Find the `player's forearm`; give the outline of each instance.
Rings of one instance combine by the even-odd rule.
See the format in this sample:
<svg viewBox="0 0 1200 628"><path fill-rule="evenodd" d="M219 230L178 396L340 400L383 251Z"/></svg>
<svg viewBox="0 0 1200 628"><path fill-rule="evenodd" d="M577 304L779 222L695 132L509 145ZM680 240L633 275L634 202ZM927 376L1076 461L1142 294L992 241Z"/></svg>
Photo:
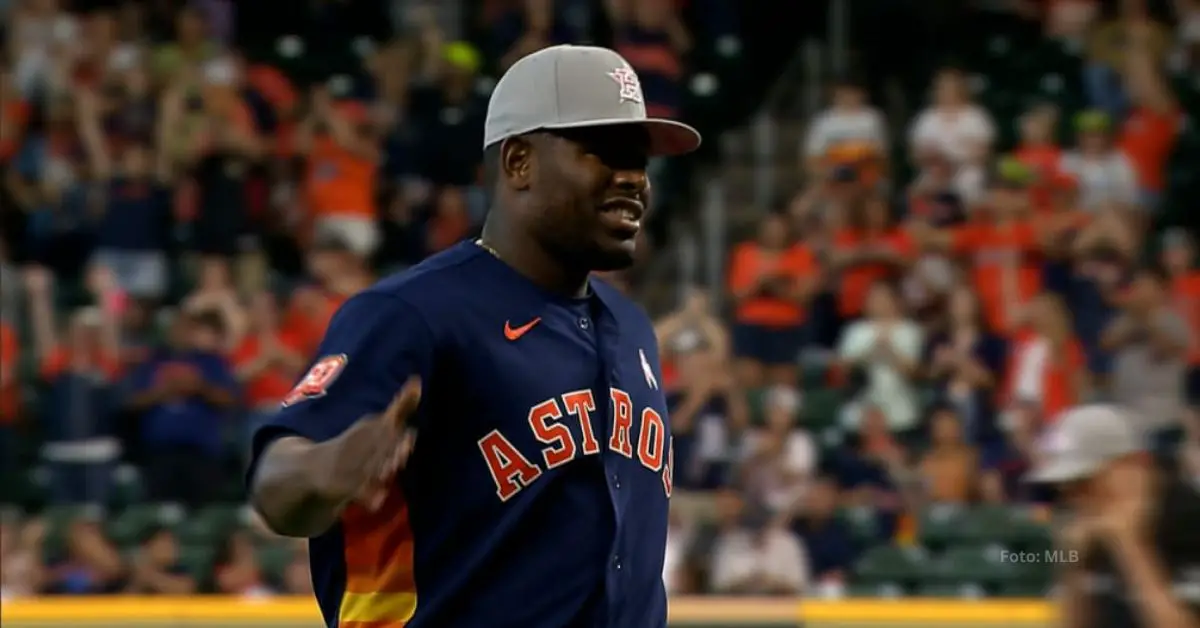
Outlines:
<svg viewBox="0 0 1200 628"><path fill-rule="evenodd" d="M332 526L351 496L333 495L325 479L331 476L332 447L337 440L318 444L299 437L285 437L271 444L264 453L254 476L251 491L251 502L271 531L284 536L310 538L322 534Z"/></svg>
<svg viewBox="0 0 1200 628"><path fill-rule="evenodd" d="M1121 570L1135 593L1136 606L1146 626L1153 628L1197 628L1196 623L1190 616L1180 599L1174 594L1172 585L1162 565L1151 549L1145 542L1138 540L1128 540L1117 544L1115 554Z"/></svg>

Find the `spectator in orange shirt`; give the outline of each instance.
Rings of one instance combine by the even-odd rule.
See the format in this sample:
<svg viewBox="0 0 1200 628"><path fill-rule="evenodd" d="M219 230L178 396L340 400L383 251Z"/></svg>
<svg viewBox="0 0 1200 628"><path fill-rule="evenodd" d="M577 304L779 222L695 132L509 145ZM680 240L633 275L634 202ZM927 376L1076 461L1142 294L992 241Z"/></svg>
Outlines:
<svg viewBox="0 0 1200 628"><path fill-rule="evenodd" d="M1040 237L1047 234L1040 233L1031 220L1029 187L1033 174L1027 167L1011 158L1005 158L999 165L986 207L976 209L971 221L963 226L940 232L919 224L914 232L925 247L935 249L948 250L966 259L971 272L972 281L981 299L989 326L999 334L1011 333L1016 325L1020 308L1040 292L1042 284L1042 253Z"/></svg>
<svg viewBox="0 0 1200 628"><path fill-rule="evenodd" d="M287 330L280 329L278 309L274 295L264 292L255 296L249 310L249 331L232 351L231 360L234 366L234 373L243 390L243 398L250 415L248 428L252 432L268 413L274 413L285 395L290 391L308 360L303 345L303 340Z"/></svg>
<svg viewBox="0 0 1200 628"><path fill-rule="evenodd" d="M19 348L16 331L7 321L0 320L0 429L10 426L16 421L18 415L20 403L19 394L20 387L17 378L19 367Z"/></svg>
<svg viewBox="0 0 1200 628"><path fill-rule="evenodd" d="M1127 60L1125 76L1126 88L1133 106L1121 129L1118 144L1133 165L1141 192L1141 204L1147 209L1156 210L1166 183L1166 164L1178 135L1183 128L1185 117L1174 97L1153 54L1145 49L1146 44L1135 39Z"/></svg>
<svg viewBox="0 0 1200 628"><path fill-rule="evenodd" d="M1049 205L1053 186L1060 173L1060 163L1063 152L1057 141L1056 128L1058 121L1058 111L1053 105L1043 104L1030 109L1019 120L1020 141L1013 154L1016 159L1031 169L1035 175L1035 183L1032 189L1034 208L1040 208Z"/></svg>
<svg viewBox="0 0 1200 628"><path fill-rule="evenodd" d="M72 315L65 334L60 334L55 319L52 276L46 269L35 268L27 270L26 281L35 351L40 365L40 379L49 390L40 420L47 443L41 454L50 467L52 499L59 503L105 502L110 487L113 466L122 452L113 423L116 400L114 386L121 370L117 322L110 311L94 306L81 309Z"/></svg>
<svg viewBox="0 0 1200 628"><path fill-rule="evenodd" d="M16 436L14 430L20 406L20 385L17 379L19 368L19 356L17 339L15 331L6 321L0 319L0 483L10 480L10 474L16 470L14 445ZM0 493L7 492L0 488Z"/></svg>
<svg viewBox="0 0 1200 628"><path fill-rule="evenodd" d="M369 287L375 282L365 259L359 256L349 243L341 237L333 234L325 234L315 241L308 252L306 262L310 276L317 281L335 307L351 296Z"/></svg>
<svg viewBox="0 0 1200 628"><path fill-rule="evenodd" d="M341 239L355 254L365 259L373 254L381 239L375 204L376 169L381 157L378 143L371 133L366 109L359 104L349 102L335 103L325 87L320 86L312 90L309 115L301 123L296 136L296 153L307 156L307 199L312 217L315 238L334 236Z"/></svg>
<svg viewBox="0 0 1200 628"><path fill-rule="evenodd" d="M297 339L298 346L306 360L315 358L319 343L339 304L319 286L305 285L294 290L283 319L282 332L289 337Z"/></svg>
<svg viewBox="0 0 1200 628"><path fill-rule="evenodd" d="M1039 295L1030 303L1028 311L1028 326L1017 335L1011 354L1006 391L1006 405L1010 410L1029 403L1038 408L1044 421L1052 421L1057 414L1083 399L1089 385L1086 358L1082 347L1072 331L1070 314L1061 298L1053 293L1046 292Z"/></svg>
<svg viewBox="0 0 1200 628"><path fill-rule="evenodd" d="M1196 256L1195 243L1187 232L1180 229L1172 229L1163 235L1162 264L1170 279L1171 300L1176 312L1187 324L1191 332L1191 345L1188 356L1187 397L1193 416L1200 410L1200 271L1195 268Z"/></svg>
<svg viewBox="0 0 1200 628"><path fill-rule="evenodd" d="M445 186L437 194L432 214L426 226L426 249L429 254L437 253L464 239L468 234L472 224L468 209L466 196L461 188L453 186Z"/></svg>
<svg viewBox="0 0 1200 628"><path fill-rule="evenodd" d="M830 260L831 271L839 273L838 313L843 322L861 315L871 286L881 280L895 278L913 259L915 248L913 241L907 232L900 229L894 224L890 206L883 197L872 196L865 199L858 208L851 225L838 230L833 237L833 253Z"/></svg>
<svg viewBox="0 0 1200 628"><path fill-rule="evenodd" d="M767 382L791 385L795 383L798 354L804 339L804 324L807 318L807 306L816 286L818 272L816 260L808 247L791 242L787 218L780 214L770 214L761 222L757 240L740 243L733 252L729 282L735 305L734 351L738 361L738 370L744 387L758 387Z"/></svg>
<svg viewBox="0 0 1200 628"><path fill-rule="evenodd" d="M1013 153L1015 158L1032 169L1041 180L1049 180L1057 173L1062 152L1057 139L1057 127L1059 119L1059 113L1055 105L1043 103L1030 108L1018 119L1019 141Z"/></svg>
<svg viewBox="0 0 1200 628"><path fill-rule="evenodd" d="M306 358L312 359L319 342L314 339L314 335L321 336L331 320L335 309L320 287L312 284L299 285L293 290L284 310L281 327L282 332L288 336L300 339L301 348Z"/></svg>
<svg viewBox="0 0 1200 628"><path fill-rule="evenodd" d="M341 237L335 234L324 234L315 241L307 255L306 263L309 276L315 280L315 284L305 285L294 290L282 322L284 333L297 340L296 347L307 360L313 358L318 345L333 315L346 299L371 285L374 280L363 259L357 255Z"/></svg>
<svg viewBox="0 0 1200 628"><path fill-rule="evenodd" d="M29 121L31 108L22 96L17 88L11 72L3 68L0 72L0 160L6 163L15 157L21 144L23 138L26 125Z"/></svg>
<svg viewBox="0 0 1200 628"><path fill-rule="evenodd" d="M1031 218L1036 230L1041 234L1040 238L1048 264L1069 262L1080 235L1097 219L1096 215L1080 208L1078 204L1079 191L1077 181L1069 175L1060 173L1039 190L1046 193L1044 205L1034 205L1035 211ZM1102 214L1104 220L1112 220L1110 212ZM1040 193L1034 189L1033 197Z"/></svg>

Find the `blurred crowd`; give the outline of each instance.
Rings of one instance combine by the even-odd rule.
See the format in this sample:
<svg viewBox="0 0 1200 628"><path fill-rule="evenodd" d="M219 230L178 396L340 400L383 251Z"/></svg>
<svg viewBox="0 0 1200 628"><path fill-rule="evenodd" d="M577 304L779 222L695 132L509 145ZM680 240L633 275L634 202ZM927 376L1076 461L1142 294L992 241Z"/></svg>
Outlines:
<svg viewBox="0 0 1200 628"><path fill-rule="evenodd" d="M519 56L553 43L600 41L621 50L639 73L653 114L681 115L693 33L682 4L720 23L722 2L540 0L483 2L480 26L465 34L462 3L313 1L287 15L229 0L86 2L17 0L3 23L7 43L0 74L0 501L16 506L0 518L0 594L85 593L300 593L309 589L304 545L272 538L241 505L240 473L248 434L306 368L332 312L351 294L476 232L489 200L478 184L482 119L492 78ZM1173 470L1200 481L1200 281L1195 233L1161 225L1169 188L1168 161L1200 112L1187 109L1169 78L1200 76L1200 1L1179 0L1160 13L1140 1L993 2L990 10L1078 48L1084 105L1068 112L1052 100L1025 103L1011 120L977 101L973 75L958 65L933 68L922 102L899 120L879 64L834 78L828 107L807 122L793 196L761 212L757 232L728 252L728 285L690 288L677 309L657 317L678 462L665 579L672 594L844 595L871 546L916 543L922 512L931 506L1020 505L1040 514L1054 499L1019 481L1038 453L1038 434L1064 407L1099 398L1121 403ZM642 246L646 257L671 254L669 237ZM607 277L636 294L637 273Z"/></svg>

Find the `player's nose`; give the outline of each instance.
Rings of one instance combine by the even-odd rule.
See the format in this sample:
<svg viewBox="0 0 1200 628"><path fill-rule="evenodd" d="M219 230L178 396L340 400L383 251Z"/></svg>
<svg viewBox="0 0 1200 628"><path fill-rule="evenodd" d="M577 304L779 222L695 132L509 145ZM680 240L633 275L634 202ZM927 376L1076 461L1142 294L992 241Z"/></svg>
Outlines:
<svg viewBox="0 0 1200 628"><path fill-rule="evenodd" d="M647 174L645 170L622 169L614 171L613 180L613 185L615 189L623 194L631 196L639 196L645 192L648 187L649 183Z"/></svg>

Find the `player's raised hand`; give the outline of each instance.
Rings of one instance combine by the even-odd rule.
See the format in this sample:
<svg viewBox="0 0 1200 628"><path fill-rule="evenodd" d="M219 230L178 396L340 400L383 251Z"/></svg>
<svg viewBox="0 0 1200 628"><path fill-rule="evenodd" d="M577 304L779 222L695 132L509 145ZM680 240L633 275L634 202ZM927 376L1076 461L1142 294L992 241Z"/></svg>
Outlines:
<svg viewBox="0 0 1200 628"><path fill-rule="evenodd" d="M408 428L407 422L419 405L421 394L421 379L415 376L409 378L382 414L365 416L338 438L340 442L333 479L336 494L345 495L351 500L356 501L373 510L381 505L398 470L404 466L414 441L414 435Z"/></svg>

